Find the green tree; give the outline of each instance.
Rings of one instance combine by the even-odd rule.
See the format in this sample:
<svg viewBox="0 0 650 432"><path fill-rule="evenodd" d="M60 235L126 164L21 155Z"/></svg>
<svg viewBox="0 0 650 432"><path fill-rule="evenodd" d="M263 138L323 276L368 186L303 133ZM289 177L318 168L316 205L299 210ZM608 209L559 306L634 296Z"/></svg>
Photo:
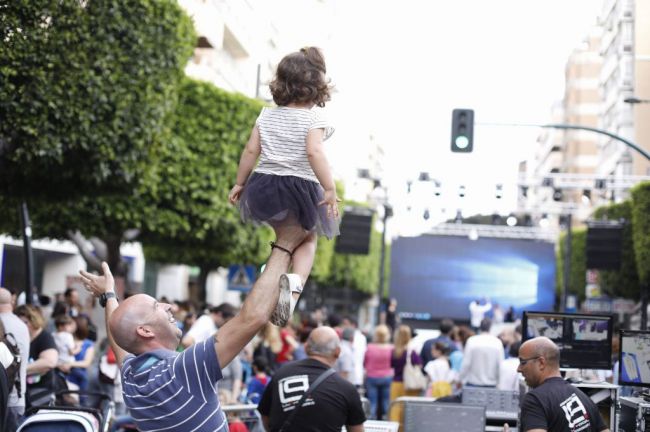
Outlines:
<svg viewBox="0 0 650 432"><path fill-rule="evenodd" d="M227 195L235 180L239 158L262 106L258 101L224 91L208 83L187 78L182 82L178 104L171 125L174 145L168 147L161 158L161 173L165 180L157 183L155 205L158 210L156 218L160 221L154 229L145 229L141 237L147 258L161 263L182 263L200 267L200 285L203 289L208 272L216 267L237 263L248 263L260 265L269 255L268 242L274 238L270 230L241 223L237 209L228 203Z"/></svg>
<svg viewBox="0 0 650 432"><path fill-rule="evenodd" d="M191 20L174 0L92 1L64 0L0 0L0 7L0 130L0 190L3 196L32 197L55 200L84 195L122 192L129 194L146 175L165 135L165 119L175 106L177 85L196 39Z"/></svg>
<svg viewBox="0 0 650 432"><path fill-rule="evenodd" d="M643 182L633 188L631 192L633 202L632 205L632 215L634 247L637 268L640 281L647 286L650 281L650 182Z"/></svg>
<svg viewBox="0 0 650 432"><path fill-rule="evenodd" d="M166 263L181 263L200 266L202 283L209 270L232 263L260 263L269 250L263 246L264 241L271 239L269 231L242 224L236 209L228 204L227 194L235 178L239 156L261 107L260 102L221 90L208 83L185 78L180 85L178 102L169 122L171 135L159 152L159 160L148 176L133 193L80 198L54 204L41 201L31 207L35 237L73 238L94 267L99 261L91 251L83 249L86 242L75 233L70 232L70 226L78 229L84 237L94 239L96 250L106 249L109 263L114 268L120 268L119 247L124 240L136 238L144 243L146 258Z"/></svg>
<svg viewBox="0 0 650 432"><path fill-rule="evenodd" d="M574 228L572 231L571 254L569 260L570 270L567 294L575 294L581 301L585 299L586 277L586 257L585 253L586 241L586 228ZM566 233L562 233L560 236L556 258L557 269L556 272L556 298L559 302L561 298L561 294L564 283L564 260L566 248Z"/></svg>

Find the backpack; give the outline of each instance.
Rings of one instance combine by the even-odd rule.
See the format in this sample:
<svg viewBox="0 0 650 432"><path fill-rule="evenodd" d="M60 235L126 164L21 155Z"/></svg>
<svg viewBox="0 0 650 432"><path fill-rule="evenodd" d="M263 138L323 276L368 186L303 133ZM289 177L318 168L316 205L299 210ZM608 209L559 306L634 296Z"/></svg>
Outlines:
<svg viewBox="0 0 650 432"><path fill-rule="evenodd" d="M0 343L4 343L9 350L13 358L13 359L9 366L5 368L9 390L8 388L10 394L15 388L19 396L21 392L20 369L22 360L16 339L12 333L5 333L3 324L0 320Z"/></svg>

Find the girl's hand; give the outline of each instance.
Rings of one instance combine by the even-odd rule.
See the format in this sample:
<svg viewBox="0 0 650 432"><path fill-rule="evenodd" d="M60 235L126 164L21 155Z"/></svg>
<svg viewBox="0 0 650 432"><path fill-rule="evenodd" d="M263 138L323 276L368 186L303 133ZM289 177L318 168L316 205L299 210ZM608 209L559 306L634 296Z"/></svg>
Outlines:
<svg viewBox="0 0 650 432"><path fill-rule="evenodd" d="M239 185L236 184L231 190L228 197L229 198L229 202L234 205L239 201L240 195L243 189L243 186Z"/></svg>
<svg viewBox="0 0 650 432"><path fill-rule="evenodd" d="M330 218L338 218L339 216L338 202L342 202L337 196L335 190L325 190L323 200L317 204L320 205L327 205L327 216Z"/></svg>

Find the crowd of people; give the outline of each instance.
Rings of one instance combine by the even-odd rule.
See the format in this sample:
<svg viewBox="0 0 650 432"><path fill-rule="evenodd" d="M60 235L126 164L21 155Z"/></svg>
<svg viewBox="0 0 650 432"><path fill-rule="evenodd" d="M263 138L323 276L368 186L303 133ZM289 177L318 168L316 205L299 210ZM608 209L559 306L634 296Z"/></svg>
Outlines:
<svg viewBox="0 0 650 432"><path fill-rule="evenodd" d="M414 343L412 328L396 322L394 330L384 324L377 325L371 332L362 332L353 316L324 315L322 309L315 313L304 313L281 328L265 321L241 350L232 353L232 360L226 364L219 362L218 397L222 404L259 404L264 421L276 428L269 416L279 409L268 388L298 370L299 374L318 372L332 367L337 373L337 379L350 385L341 397L351 401L350 391L368 400L368 418L402 421L402 404L392 402L403 396L455 397L466 385L519 391L521 382L520 363L521 330L518 326L508 326L496 337L491 331L491 319L483 318L476 333L467 325L457 325L450 319L440 320L438 337ZM43 403L51 392L64 388L108 391L118 406L118 414L122 415L116 425L136 425L134 416L126 412L116 354L106 343L97 344L95 328L73 289L69 289L53 307L50 316L44 316L39 307L31 305L15 306L15 298L8 290L0 289L0 316L6 330L16 335L24 355L25 398L13 398L9 405L12 420L7 430L14 430L25 406ZM219 337L221 329L241 311L227 302L213 307L198 308L187 301L169 302L162 297L156 304L166 306L165 314L179 334L173 343L175 352L199 345ZM224 416L232 430L248 430L250 426L235 415ZM419 388L405 383L414 367L425 378ZM335 347L320 347L316 330L336 339ZM351 423L359 422L361 406L350 402L357 417ZM115 370L107 381L104 367L109 363ZM331 393L332 383L322 388ZM317 340L309 339L316 333Z"/></svg>

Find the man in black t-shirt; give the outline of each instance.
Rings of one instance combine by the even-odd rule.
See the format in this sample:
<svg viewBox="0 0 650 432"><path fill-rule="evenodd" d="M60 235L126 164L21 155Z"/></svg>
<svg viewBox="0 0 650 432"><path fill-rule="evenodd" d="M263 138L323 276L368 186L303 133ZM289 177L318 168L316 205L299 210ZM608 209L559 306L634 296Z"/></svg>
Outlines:
<svg viewBox="0 0 650 432"><path fill-rule="evenodd" d="M335 373L324 380L303 403L300 408L296 408L297 403L313 382L324 372L333 367L340 352L340 341L336 332L330 327L318 327L311 332L305 347L308 358L303 360L289 363L279 369L273 376L271 383L266 387L258 407L267 431L277 432L293 410L299 409L286 431L334 431L339 432L344 424L349 432L362 432L365 418L359 394L352 384Z"/></svg>
<svg viewBox="0 0 650 432"><path fill-rule="evenodd" d="M560 374L559 367L560 352L556 344L546 337L537 337L522 344L519 351L519 359L520 363L518 370L524 377L528 386L532 388L524 397L521 406L521 418L519 430L524 432L528 431L539 432L543 431L556 432L600 432L608 430L594 402L580 390L563 379Z"/></svg>

